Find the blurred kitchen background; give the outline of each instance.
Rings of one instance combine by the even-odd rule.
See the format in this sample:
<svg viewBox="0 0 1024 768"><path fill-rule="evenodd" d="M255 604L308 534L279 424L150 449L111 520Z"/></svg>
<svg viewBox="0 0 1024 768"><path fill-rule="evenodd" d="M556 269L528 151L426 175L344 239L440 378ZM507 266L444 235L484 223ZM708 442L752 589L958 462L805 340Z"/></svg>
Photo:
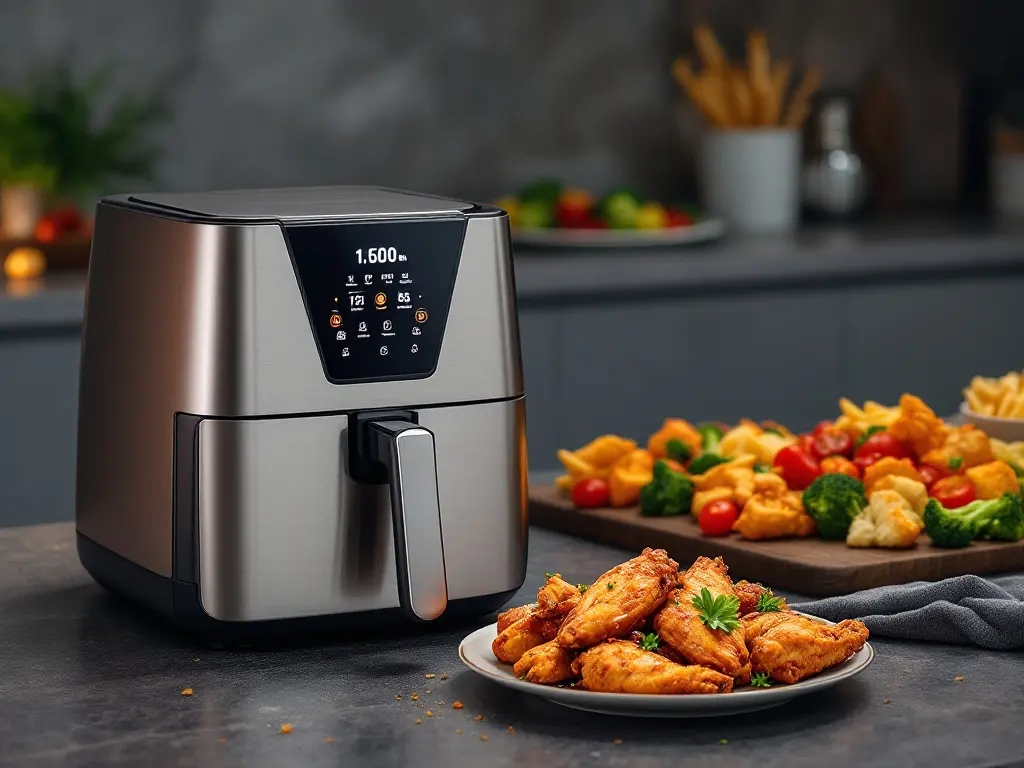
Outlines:
<svg viewBox="0 0 1024 768"><path fill-rule="evenodd" d="M1021 369L1020 318L1024 288L1024 145L1024 49L1019 42L1024 4L1010 0L580 0L515 2L323 0L173 0L0 0L0 252L6 277L0 278L0 526L73 518L78 359L91 210L98 196L111 192L370 183L485 201L501 198L542 177L601 193L627 187L648 198L701 203L705 126L672 71L678 56L699 67L694 26L708 24L734 62L743 64L749 32L762 30L774 59L792 63L794 75L820 70L821 82L803 128L803 201L799 226L769 232L728 229L720 240L682 246L590 250L517 246L517 277L527 381L531 470L552 469L557 447L575 447L606 431L643 439L668 415L698 420L775 419L799 430L836 414L839 396L893 403L904 390L920 395L939 412L954 413L970 376ZM859 174L824 178L810 191L807 173L838 149L854 161ZM159 318L137 318L151 325L155 344L160 338Z"/></svg>

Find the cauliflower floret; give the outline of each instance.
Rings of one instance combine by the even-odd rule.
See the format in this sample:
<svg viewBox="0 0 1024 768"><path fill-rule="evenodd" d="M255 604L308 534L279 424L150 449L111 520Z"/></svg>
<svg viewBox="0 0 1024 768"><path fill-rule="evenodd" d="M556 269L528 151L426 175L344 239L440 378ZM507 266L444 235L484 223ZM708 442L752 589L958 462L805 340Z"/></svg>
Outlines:
<svg viewBox="0 0 1024 768"><path fill-rule="evenodd" d="M899 402L899 415L889 428L889 432L895 437L913 448L915 455L920 456L943 445L949 429L944 423L920 398L904 393Z"/></svg>
<svg viewBox="0 0 1024 768"><path fill-rule="evenodd" d="M765 493L755 493L746 504L733 527L745 540L769 539L811 535L815 530L815 522L804 510L800 493L787 491L776 496Z"/></svg>
<svg viewBox="0 0 1024 768"><path fill-rule="evenodd" d="M989 499L996 498L1007 492L1014 493L1019 493L1020 485L1014 469L1002 461L991 461L991 462L970 468L964 473L974 487L977 498L982 499Z"/></svg>
<svg viewBox="0 0 1024 768"><path fill-rule="evenodd" d="M894 490L878 490L870 495L868 504L852 521L845 543L851 547L907 548L913 546L923 528L923 522L914 512L909 503L901 494Z"/></svg>
<svg viewBox="0 0 1024 768"><path fill-rule="evenodd" d="M928 500L928 492L924 483L907 477L893 474L882 477L872 486L874 491L889 490L897 492L907 501L915 514L923 520L924 509Z"/></svg>
<svg viewBox="0 0 1024 768"><path fill-rule="evenodd" d="M965 425L948 433L941 447L929 451L921 456L921 462L927 464L938 467L946 467L951 459L957 458L961 459L961 466L966 469L993 461L995 457L989 437L983 432L972 425Z"/></svg>
<svg viewBox="0 0 1024 768"><path fill-rule="evenodd" d="M691 477L695 490L691 505L691 512L696 516L704 506L712 501L725 499L735 502L739 508L743 507L754 493L756 475L753 470L754 456L746 456L724 464L719 464L700 475L695 475Z"/></svg>
<svg viewBox="0 0 1024 768"><path fill-rule="evenodd" d="M865 487L865 492L870 495L878 481L885 476L896 475L909 478L918 482L922 480L913 463L910 459L897 459L893 457L884 457L865 469L863 483Z"/></svg>
<svg viewBox="0 0 1024 768"><path fill-rule="evenodd" d="M727 457L734 457L750 454L754 456L758 462L770 465L781 448L795 442L795 438L787 437L770 432L766 432L759 426L750 422L744 422L726 433L720 442L718 448L718 454Z"/></svg>

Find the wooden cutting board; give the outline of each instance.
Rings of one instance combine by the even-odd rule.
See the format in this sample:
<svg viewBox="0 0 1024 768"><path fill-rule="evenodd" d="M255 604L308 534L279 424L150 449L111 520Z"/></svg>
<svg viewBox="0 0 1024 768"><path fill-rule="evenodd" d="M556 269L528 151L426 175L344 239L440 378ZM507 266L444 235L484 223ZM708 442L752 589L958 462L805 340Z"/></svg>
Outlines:
<svg viewBox="0 0 1024 768"><path fill-rule="evenodd" d="M736 536L704 538L692 516L668 517L642 517L636 507L620 509L607 508L579 510L553 486L530 487L530 524L602 543L638 551L646 547L663 548L684 567L699 556L723 556L734 579L756 580L770 587L816 597L839 595L870 588L921 580L931 581L971 573L980 575L1024 570L1024 541L1013 543L975 542L965 549L947 550L932 547L924 534L912 550L854 549L841 542L826 542L816 538L764 541L745 541Z"/></svg>

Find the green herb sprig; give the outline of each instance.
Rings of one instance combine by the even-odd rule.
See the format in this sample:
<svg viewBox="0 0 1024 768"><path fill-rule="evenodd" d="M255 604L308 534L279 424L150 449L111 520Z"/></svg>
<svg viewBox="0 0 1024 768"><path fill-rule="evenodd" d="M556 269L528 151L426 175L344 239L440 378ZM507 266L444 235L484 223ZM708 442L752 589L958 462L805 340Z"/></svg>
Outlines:
<svg viewBox="0 0 1024 768"><path fill-rule="evenodd" d="M872 425L874 426L869 426L857 441L856 446L859 447L864 444L869 437L876 433L886 431L887 427L879 425Z"/></svg>
<svg viewBox="0 0 1024 768"><path fill-rule="evenodd" d="M963 465L963 457L959 456L955 456L948 459L947 465L950 470L954 472L958 471Z"/></svg>
<svg viewBox="0 0 1024 768"><path fill-rule="evenodd" d="M738 598L734 595L723 595L713 596L705 586L699 594L693 596L692 605L700 611L700 621L711 630L722 630L726 632L732 632L740 626L738 613L740 604Z"/></svg>
<svg viewBox="0 0 1024 768"><path fill-rule="evenodd" d="M583 594L586 592L590 585L580 583L576 585L580 593Z"/></svg>
<svg viewBox="0 0 1024 768"><path fill-rule="evenodd" d="M660 638L658 634L653 632L644 635L641 640L640 646L643 650L652 651L656 651L660 645Z"/></svg>
<svg viewBox="0 0 1024 768"><path fill-rule="evenodd" d="M615 585L615 582L607 582L606 587L609 591L613 589Z"/></svg>
<svg viewBox="0 0 1024 768"><path fill-rule="evenodd" d="M757 672L752 675L750 681L751 687L760 688L770 688L773 682L766 672Z"/></svg>
<svg viewBox="0 0 1024 768"><path fill-rule="evenodd" d="M783 598L777 598L769 591L759 595L756 607L757 612L764 613L782 611Z"/></svg>

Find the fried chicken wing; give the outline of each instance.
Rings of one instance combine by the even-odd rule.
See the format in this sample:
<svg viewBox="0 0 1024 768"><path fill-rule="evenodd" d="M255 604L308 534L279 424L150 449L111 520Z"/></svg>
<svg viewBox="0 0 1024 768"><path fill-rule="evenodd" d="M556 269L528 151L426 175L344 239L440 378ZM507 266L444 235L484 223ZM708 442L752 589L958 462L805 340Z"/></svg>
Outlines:
<svg viewBox="0 0 1024 768"><path fill-rule="evenodd" d="M754 615L743 619L745 637L750 649L750 657L753 671L766 673L777 681L792 684L846 660L863 647L870 633L861 621L847 620L835 625L828 625L793 612L775 612Z"/></svg>
<svg viewBox="0 0 1024 768"><path fill-rule="evenodd" d="M625 635L661 605L674 587L678 574L678 565L664 550L647 548L639 556L617 566L601 576L587 590L574 608L568 613L557 635L558 643L566 648L577 649L588 647L608 638Z"/></svg>
<svg viewBox="0 0 1024 768"><path fill-rule="evenodd" d="M733 585L733 592L740 602L739 615L742 616L756 612L759 599L762 594L770 596L774 596L771 590L758 583L752 583L745 580L741 580ZM787 604L785 599L780 597L781 602L780 605L781 610L787 610Z"/></svg>
<svg viewBox="0 0 1024 768"><path fill-rule="evenodd" d="M675 598L664 605L654 618L654 627L661 639L683 657L692 663L709 667L731 677L744 679L749 677L749 658L742 626L731 632L710 629L701 622L699 610L692 605L692 598L706 588L715 597L722 595L730 596L734 594L734 589L727 567L721 558L700 557L682 576L680 589L675 593Z"/></svg>
<svg viewBox="0 0 1024 768"><path fill-rule="evenodd" d="M552 640L532 648L524 653L514 666L514 672L517 677L532 682L542 684L557 684L575 677L572 668L572 652L565 649Z"/></svg>
<svg viewBox="0 0 1024 768"><path fill-rule="evenodd" d="M537 605L534 611L534 616L541 617L565 616L579 601L581 596L579 588L567 582L558 574L553 574L540 589L537 596Z"/></svg>
<svg viewBox="0 0 1024 768"><path fill-rule="evenodd" d="M535 617L531 615L521 619L500 632L492 643L492 651L495 657L500 661L513 664L519 660L525 652L545 642L552 640L557 634L562 617L544 618Z"/></svg>
<svg viewBox="0 0 1024 768"><path fill-rule="evenodd" d="M537 603L513 607L498 615L497 620L497 631L499 634L516 622L533 615L533 611L537 608Z"/></svg>
<svg viewBox="0 0 1024 768"><path fill-rule="evenodd" d="M655 653L638 648L634 643L622 640L609 640L586 650L575 659L572 665L574 672L582 676L583 685L587 690L612 693L663 694L731 693L734 681L728 676L700 666L683 666L670 661Z"/></svg>

